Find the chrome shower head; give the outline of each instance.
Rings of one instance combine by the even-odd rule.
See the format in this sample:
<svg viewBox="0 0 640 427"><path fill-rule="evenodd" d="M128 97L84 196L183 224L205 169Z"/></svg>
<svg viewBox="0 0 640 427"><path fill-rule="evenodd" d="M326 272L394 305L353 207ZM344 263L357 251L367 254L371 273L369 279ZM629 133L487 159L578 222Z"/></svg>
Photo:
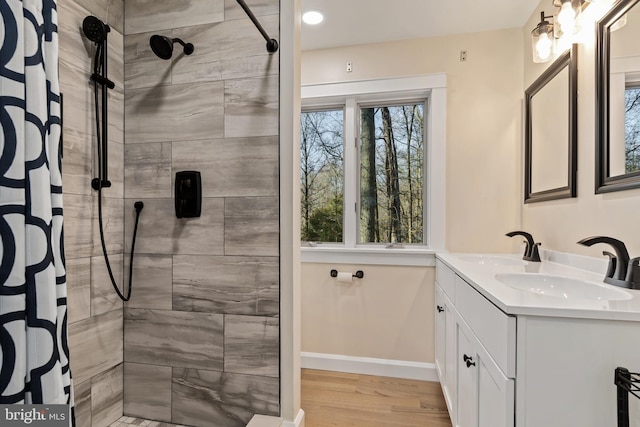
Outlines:
<svg viewBox="0 0 640 427"><path fill-rule="evenodd" d="M85 35L89 40L96 43L100 43L105 40L110 29L108 25L104 23L98 18L94 16L86 16L83 21L82 28Z"/></svg>
<svg viewBox="0 0 640 427"><path fill-rule="evenodd" d="M185 42L178 38L174 38L172 39L168 37L159 35L152 35L150 39L150 46L155 55L162 59L167 60L172 57L173 49L173 44L177 42L183 46L185 55L189 55L194 52L194 48L193 44Z"/></svg>

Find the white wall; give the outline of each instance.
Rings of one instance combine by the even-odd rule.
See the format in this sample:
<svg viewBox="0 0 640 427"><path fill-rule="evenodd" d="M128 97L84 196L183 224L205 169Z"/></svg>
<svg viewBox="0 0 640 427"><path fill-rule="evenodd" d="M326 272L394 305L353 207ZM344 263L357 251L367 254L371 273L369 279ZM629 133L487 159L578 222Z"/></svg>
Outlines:
<svg viewBox="0 0 640 427"><path fill-rule="evenodd" d="M537 240L542 242L544 248L565 252L569 252L598 257L606 246L598 245L588 248L574 243L583 238L594 235L605 235L618 238L626 243L632 257L640 255L640 223L637 219L637 213L640 209L640 189L604 194L595 194L595 119L595 26L587 25L582 35L583 42L578 47L578 198L567 199L524 205L523 210L523 228L533 233ZM524 83L525 89L549 64L533 64L531 59L530 32L539 20L539 13L543 8L547 13L551 10L548 0L542 0L523 29L524 41Z"/></svg>
<svg viewBox="0 0 640 427"><path fill-rule="evenodd" d="M302 349L306 352L337 354L350 356L421 362L434 362L433 326L434 282L435 269L431 267L405 267L342 265L331 265L316 263L304 263L303 268L303 297L301 310L303 318ZM329 275L331 267L346 272L365 271L364 279L354 279L354 283L340 283Z"/></svg>
<svg viewBox="0 0 640 427"><path fill-rule="evenodd" d="M302 52L302 85L443 73L447 74L447 163L446 248L452 251L483 252L510 252L518 250L520 241L504 237L505 232L519 228L521 188L522 94L523 53L521 29L507 30ZM427 267L358 266L303 263L302 268L302 351L429 363L433 363L434 269ZM365 270L365 278L357 284L345 286L328 277L331 268ZM459 62L460 50L467 50L468 61ZM354 72L346 73L346 61L352 62Z"/></svg>

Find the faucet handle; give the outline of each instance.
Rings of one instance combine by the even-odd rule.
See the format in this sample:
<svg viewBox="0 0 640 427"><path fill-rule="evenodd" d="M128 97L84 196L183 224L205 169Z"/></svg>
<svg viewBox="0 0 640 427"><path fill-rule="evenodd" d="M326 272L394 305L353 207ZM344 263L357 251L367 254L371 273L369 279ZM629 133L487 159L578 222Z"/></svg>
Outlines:
<svg viewBox="0 0 640 427"><path fill-rule="evenodd" d="M640 284L640 257L636 257L631 259L628 264L625 280L627 282L630 284L630 288L636 289Z"/></svg>
<svg viewBox="0 0 640 427"><path fill-rule="evenodd" d="M535 243L533 246L528 260L534 262L541 262L540 256L539 253L539 246L541 246L541 243Z"/></svg>
<svg viewBox="0 0 640 427"><path fill-rule="evenodd" d="M602 254L608 257L609 261L605 277L609 278L613 278L616 268L617 264L617 260L616 256L612 253L608 251L603 251Z"/></svg>

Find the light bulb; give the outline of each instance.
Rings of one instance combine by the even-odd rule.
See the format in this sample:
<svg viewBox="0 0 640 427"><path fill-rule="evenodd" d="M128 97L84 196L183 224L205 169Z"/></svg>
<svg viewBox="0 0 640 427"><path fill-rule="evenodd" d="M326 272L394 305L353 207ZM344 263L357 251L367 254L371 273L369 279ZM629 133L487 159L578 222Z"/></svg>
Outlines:
<svg viewBox="0 0 640 427"><path fill-rule="evenodd" d="M303 21L307 24L312 25L316 25L322 22L324 18L324 15L319 11L313 10L311 11L305 12L302 17Z"/></svg>
<svg viewBox="0 0 640 427"><path fill-rule="evenodd" d="M574 32L575 22L575 17L576 15L573 9L570 1L563 2L560 10L558 14L557 20L560 25L562 32L566 34L571 34Z"/></svg>
<svg viewBox="0 0 640 427"><path fill-rule="evenodd" d="M552 41L549 37L547 33L541 33L536 44L536 50L537 54L540 59L545 60L549 58L551 54L552 46Z"/></svg>

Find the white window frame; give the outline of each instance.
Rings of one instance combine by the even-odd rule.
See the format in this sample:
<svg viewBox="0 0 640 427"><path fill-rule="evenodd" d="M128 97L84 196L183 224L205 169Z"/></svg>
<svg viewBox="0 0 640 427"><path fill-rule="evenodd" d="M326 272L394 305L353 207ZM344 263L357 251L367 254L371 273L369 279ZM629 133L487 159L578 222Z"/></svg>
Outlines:
<svg viewBox="0 0 640 427"><path fill-rule="evenodd" d="M330 106L345 105L345 123L354 123L352 127L346 126L344 132L344 161L360 162L356 140L358 133L356 116L360 103L393 102L407 100L426 99L425 112L426 125L425 142L426 146L425 155L425 221L426 241L424 245L408 245L401 248L388 248L368 243L358 244L357 209L350 208L359 204L358 194L359 166L345 167L344 186L344 231L342 244L324 243L309 247L301 247L301 262L315 262L430 266L435 264L435 251L445 249L446 179L446 75L441 74L314 85L302 85L301 90L301 99L303 110Z"/></svg>

